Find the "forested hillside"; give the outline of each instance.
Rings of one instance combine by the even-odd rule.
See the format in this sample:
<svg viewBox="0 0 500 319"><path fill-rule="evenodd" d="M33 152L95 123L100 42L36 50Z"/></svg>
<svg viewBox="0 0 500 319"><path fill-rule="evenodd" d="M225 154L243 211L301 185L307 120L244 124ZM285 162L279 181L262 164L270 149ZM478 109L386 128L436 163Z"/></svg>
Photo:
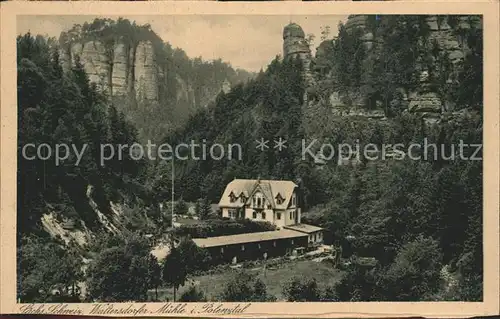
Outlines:
<svg viewBox="0 0 500 319"><path fill-rule="evenodd" d="M243 151L242 161L181 161L176 166L176 193L188 201L203 195L216 203L226 184L235 178L290 179L300 184L304 199L305 221L330 229L330 241L339 243L356 255L377 258L380 266L369 272L359 268L347 276L339 291L340 300L428 300L435 298L481 300L482 294L482 160L450 160L450 155L458 153L458 144L482 144L482 74L482 32L479 28L458 29L467 47L464 57L452 64L447 50L427 38L429 33L424 17L404 16L385 16L375 30L379 36L376 51L366 51L361 32L346 32L344 24L340 26L339 37L327 47L320 61L325 67L312 70L316 87L307 87L300 71L301 62L297 60L276 58L256 79L235 88L228 94L221 94L213 105L192 117L182 129L166 136L165 141L172 144L205 138L210 143L241 143ZM302 160L301 145L302 138L308 145L313 138L336 145L342 143L359 143L361 147L369 143L379 146L400 143L407 145L425 141L438 144L437 156L415 161L409 158L372 161L361 157L359 164L338 165L338 155L324 165L319 165L311 158ZM407 95L425 85L427 91L440 93L443 107L436 122L426 121L426 113L409 110ZM367 110L378 108L383 109L384 119L377 120L365 115L347 117L331 110L335 108L320 97L336 91L346 99L341 107ZM263 137L269 139L280 137L286 138L288 148L281 152L271 147L263 152L255 148L255 141ZM440 273L444 265L448 265L459 284L447 289ZM168 179L157 177L154 188L161 198L170 192ZM157 176L170 176L170 165L159 163ZM428 77L423 85L420 80L424 62ZM476 149L464 149L463 158L470 158ZM352 95L361 96L361 103L347 99ZM308 91L308 105L304 105L303 92ZM412 154L423 156L425 150L421 149ZM372 66L365 67L368 58ZM455 18L449 16L452 25ZM439 148L444 145L444 154Z"/></svg>
<svg viewBox="0 0 500 319"><path fill-rule="evenodd" d="M122 158L115 157L103 165L100 146L105 145L130 145L146 137L154 138L154 134L164 134L195 110L178 101L171 104L143 99L139 96L114 95L96 79L93 70L102 70L92 63L104 58L91 52L71 55L71 64L64 58L66 41L77 41L62 35L59 41L28 33L17 37L18 154L17 195L18 298L24 301L76 301L81 299L75 289L81 281L85 281L86 261L95 259L93 247L97 241L105 240L111 236L119 243L137 242L146 250L137 250L120 257L150 258L149 245L139 236L133 236L132 232L149 233L157 237L163 236L171 221L170 216L162 215L158 203L166 200L155 195L148 179L155 173L149 172L151 164L146 160L135 160L126 151ZM236 71L221 61L205 62L200 59L190 60L181 49L173 49L165 64L174 59L176 64L185 63L173 75L193 80L198 88L195 97L200 109L221 91L224 80L242 81L250 75L242 71ZM77 40L82 42L99 37L108 41L114 39L116 25L109 20L97 20L91 25L84 25L82 33L88 38ZM139 33L138 38L155 35L148 27L131 26L128 21L121 20L117 25L127 26ZM61 148L63 160L55 162L54 151L57 145L68 145L69 151ZM177 90L177 86L166 83L161 89ZM47 145L37 153L38 145ZM54 289L60 291L58 296L53 295ZM175 108L182 114L174 114ZM101 26L98 33L95 26Z"/></svg>
<svg viewBox="0 0 500 319"><path fill-rule="evenodd" d="M100 145L105 144L134 143L137 139L137 129L126 120L124 115L97 90L95 84L90 84L82 65L78 60L70 72L64 73L59 62L58 51L50 49L45 38L26 35L17 38L18 58L18 146L20 151L18 161L18 218L19 234L29 233L39 227L40 218L43 213L54 211L63 219L73 219L84 221L87 227L96 226L97 217L89 205L87 195L94 197L100 209L105 213L110 210L109 200L126 200L132 203L138 200L142 201L146 206L150 204L145 186L147 162L133 160L126 154L123 161L111 162L104 166L100 164ZM33 150L26 151L26 156L21 156L21 151L24 146L31 143L38 145L45 143L52 145L65 143L80 149L87 145L81 160L77 166L77 159L74 153L66 159L57 164L54 160L29 159L35 154ZM88 194L90 184L93 189L92 194Z"/></svg>

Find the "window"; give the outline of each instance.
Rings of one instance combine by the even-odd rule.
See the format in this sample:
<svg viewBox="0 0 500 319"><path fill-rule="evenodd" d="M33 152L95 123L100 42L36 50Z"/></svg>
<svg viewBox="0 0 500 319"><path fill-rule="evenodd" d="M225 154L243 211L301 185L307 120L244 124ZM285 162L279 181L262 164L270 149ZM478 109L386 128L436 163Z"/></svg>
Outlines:
<svg viewBox="0 0 500 319"><path fill-rule="evenodd" d="M257 214L254 210L253 215L253 219L256 219L257 218Z"/></svg>
<svg viewBox="0 0 500 319"><path fill-rule="evenodd" d="M281 203L281 195L278 193L275 198L276 198L276 204L280 205Z"/></svg>
<svg viewBox="0 0 500 319"><path fill-rule="evenodd" d="M243 251L245 251L245 246L243 244L241 247L242 252Z"/></svg>
<svg viewBox="0 0 500 319"><path fill-rule="evenodd" d="M262 212L262 219L266 219L266 213L264 212Z"/></svg>
<svg viewBox="0 0 500 319"><path fill-rule="evenodd" d="M290 219L292 219L292 212L290 212Z"/></svg>
<svg viewBox="0 0 500 319"><path fill-rule="evenodd" d="M276 215L276 217L279 221L281 218L281 213L278 212Z"/></svg>
<svg viewBox="0 0 500 319"><path fill-rule="evenodd" d="M272 209L272 205L270 204L268 204L267 207L267 209Z"/></svg>
<svg viewBox="0 0 500 319"><path fill-rule="evenodd" d="M236 197L232 191L229 196L230 198L230 202L232 203L236 201Z"/></svg>
<svg viewBox="0 0 500 319"><path fill-rule="evenodd" d="M253 201L253 206L256 207L262 208L265 207L265 199L262 193L260 192L256 192L253 196L254 200Z"/></svg>
<svg viewBox="0 0 500 319"><path fill-rule="evenodd" d="M292 246L294 244L294 240L292 238L291 242Z"/></svg>
<svg viewBox="0 0 500 319"><path fill-rule="evenodd" d="M284 202L284 198L280 195L282 194L277 193L279 194L276 196L276 201L278 205L282 204Z"/></svg>
<svg viewBox="0 0 500 319"><path fill-rule="evenodd" d="M261 244L258 244L258 248L261 249Z"/></svg>
<svg viewBox="0 0 500 319"><path fill-rule="evenodd" d="M295 193L292 198L292 205L295 206L296 204L296 198Z"/></svg>
<svg viewBox="0 0 500 319"><path fill-rule="evenodd" d="M273 246L276 247L276 241L273 241Z"/></svg>
<svg viewBox="0 0 500 319"><path fill-rule="evenodd" d="M246 201L246 199L244 195L241 195L240 200L241 203L245 203Z"/></svg>
<svg viewBox="0 0 500 319"><path fill-rule="evenodd" d="M221 248L220 251L222 255L224 252L224 248Z"/></svg>

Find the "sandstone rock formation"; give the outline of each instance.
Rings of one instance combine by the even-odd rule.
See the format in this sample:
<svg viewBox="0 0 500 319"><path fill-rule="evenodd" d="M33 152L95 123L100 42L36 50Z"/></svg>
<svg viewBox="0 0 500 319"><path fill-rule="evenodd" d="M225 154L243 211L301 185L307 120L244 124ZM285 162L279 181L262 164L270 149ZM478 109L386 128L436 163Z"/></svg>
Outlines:
<svg viewBox="0 0 500 319"><path fill-rule="evenodd" d="M311 51L309 45L305 39L305 34L302 27L295 23L291 23L285 27L283 31L283 55L284 59L293 58L299 58L303 64L304 74L306 77L306 79L310 79L310 67L312 58Z"/></svg>
<svg viewBox="0 0 500 319"><path fill-rule="evenodd" d="M90 81L99 84L102 89L109 92L110 87L111 89L110 76L111 67L110 62L110 58L107 54L105 46L99 41L89 41L84 44L81 54L81 61L84 66L85 71L88 75Z"/></svg>
<svg viewBox="0 0 500 319"><path fill-rule="evenodd" d="M149 41L142 41L136 47L134 64L135 70L135 79L134 88L138 99L141 100L141 99L155 101L159 101L158 90L158 72L155 54L152 43Z"/></svg>
<svg viewBox="0 0 500 319"><path fill-rule="evenodd" d="M375 41L373 33L367 28L367 15L350 15L345 23L345 27L347 32L351 32L356 29L360 29L364 32L361 38L367 50L371 50L373 47Z"/></svg>
<svg viewBox="0 0 500 319"><path fill-rule="evenodd" d="M295 23L291 23L284 27L283 34L283 55L284 59L299 58L302 63L304 79L306 83L306 85L311 86L313 85L313 78L311 72L311 63L312 59L310 47L305 38L305 34L301 26ZM306 91L303 98L306 105L308 104L308 95Z"/></svg>
<svg viewBox="0 0 500 319"><path fill-rule="evenodd" d="M214 99L221 90L227 93L231 88L231 84L228 79L221 85L211 83L205 87L198 87L197 94L190 81L183 79L176 70L168 70L164 61L159 61L152 41L139 41L135 43L118 38L112 43L105 44L99 40L84 40L75 30L70 33L65 34L65 41L61 46L59 53L61 64L65 72L69 71L78 57L88 75L90 81L96 83L98 87L112 97L119 96L134 97L137 102L146 101L158 104L162 98L161 94L167 90L167 80L167 76L169 72L177 88L171 90L173 100L193 108L197 105L204 106ZM310 51L308 60L310 63Z"/></svg>
<svg viewBox="0 0 500 319"><path fill-rule="evenodd" d="M128 86L129 60L129 48L124 42L120 42L115 44L113 50L113 56L112 81L112 95L126 95L128 91Z"/></svg>
<svg viewBox="0 0 500 319"><path fill-rule="evenodd" d="M430 37L430 41L436 40L439 45L439 47L448 52L452 61L457 62L465 56L465 52L466 48L459 38L453 34L452 29L448 23L446 19L440 19L435 15L429 15L426 20L431 32ZM469 26L466 21L461 18L459 22L461 25L461 27L468 28Z"/></svg>
<svg viewBox="0 0 500 319"><path fill-rule="evenodd" d="M308 44L305 39L305 34L302 28L298 24L294 23L290 23L290 24L284 27L283 34L283 52L285 58L292 57L299 57L303 61L306 66L309 66L311 59L311 52Z"/></svg>
<svg viewBox="0 0 500 319"><path fill-rule="evenodd" d="M464 58L468 50L467 45L464 40L457 36L456 27L452 28L450 20L444 16L429 15L425 18L429 28L429 43L437 42L439 50L446 52L451 62L455 65ZM425 118L434 119L446 109L449 102L443 101L431 87L429 80L429 70L422 68L419 88L407 93L402 92L403 98L400 102L407 108L409 112L421 114ZM348 33L361 29L361 39L365 46L368 56L374 55L382 43L372 32L368 22L369 16L365 15L350 15L345 24L345 28ZM325 102L333 108L338 108L338 114L346 115L344 101L349 100L351 107L358 108L364 103L362 98L350 92L332 92ZM336 77L334 73L325 74L324 69L328 69L329 58L325 58L325 51L335 41L328 40L321 43L316 51L315 64L315 73L322 78L323 82ZM481 23L476 18L468 16L455 16L453 23L463 29L470 28L472 23ZM306 51L299 45L300 41L293 42L289 40L292 44L284 42L285 53L291 53ZM298 27L294 26L288 30L288 39L299 39L304 34ZM366 64L365 68L369 68L370 64Z"/></svg>
<svg viewBox="0 0 500 319"><path fill-rule="evenodd" d="M145 141L149 139L159 141L168 129L181 126L197 110L211 103L222 90L228 92L232 84L245 81L255 75L249 72L232 68L229 64L220 60L206 61L199 59L192 59L180 48L176 48L156 34L148 24L142 25L120 18L116 20L96 18L96 19L72 26L69 30L61 32L59 39L59 60L64 71L68 73L79 60L88 77L109 100L137 129L139 139Z"/></svg>
<svg viewBox="0 0 500 319"><path fill-rule="evenodd" d="M108 47L98 40L70 43L69 48L60 50L60 57L63 70L68 71L75 62L78 56L90 81L96 83L100 89L112 96L125 96L134 93L137 100L159 101L159 76L160 72L153 46L150 41L141 41L132 47L128 44L122 41L115 43Z"/></svg>

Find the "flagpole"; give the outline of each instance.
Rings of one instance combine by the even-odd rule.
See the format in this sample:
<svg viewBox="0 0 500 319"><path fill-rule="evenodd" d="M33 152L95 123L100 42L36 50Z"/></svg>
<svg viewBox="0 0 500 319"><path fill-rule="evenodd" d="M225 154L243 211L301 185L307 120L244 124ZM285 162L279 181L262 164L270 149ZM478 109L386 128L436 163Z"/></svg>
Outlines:
<svg viewBox="0 0 500 319"><path fill-rule="evenodd" d="M171 203L172 201L171 208L171 226L173 229L174 225L174 181L175 177L174 164L174 158L172 155L172 165L171 184L171 189L172 187L171 194Z"/></svg>

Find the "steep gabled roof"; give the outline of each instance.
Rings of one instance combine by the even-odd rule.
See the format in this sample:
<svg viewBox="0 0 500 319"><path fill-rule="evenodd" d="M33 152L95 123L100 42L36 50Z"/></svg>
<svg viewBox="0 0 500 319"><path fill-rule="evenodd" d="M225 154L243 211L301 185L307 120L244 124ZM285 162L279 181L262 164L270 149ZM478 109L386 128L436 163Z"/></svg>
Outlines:
<svg viewBox="0 0 500 319"><path fill-rule="evenodd" d="M221 207L240 207L243 205L238 201L231 203L229 199L229 196L231 192L238 195L242 193L247 194L246 196L250 197L254 194L256 190L260 190L271 204L273 208L282 209L286 209L291 199L291 196L295 188L298 187L293 181L273 180L261 180L239 179L235 179L228 184L220 200L219 205ZM277 204L274 197L279 193L285 200L282 204L278 205Z"/></svg>

